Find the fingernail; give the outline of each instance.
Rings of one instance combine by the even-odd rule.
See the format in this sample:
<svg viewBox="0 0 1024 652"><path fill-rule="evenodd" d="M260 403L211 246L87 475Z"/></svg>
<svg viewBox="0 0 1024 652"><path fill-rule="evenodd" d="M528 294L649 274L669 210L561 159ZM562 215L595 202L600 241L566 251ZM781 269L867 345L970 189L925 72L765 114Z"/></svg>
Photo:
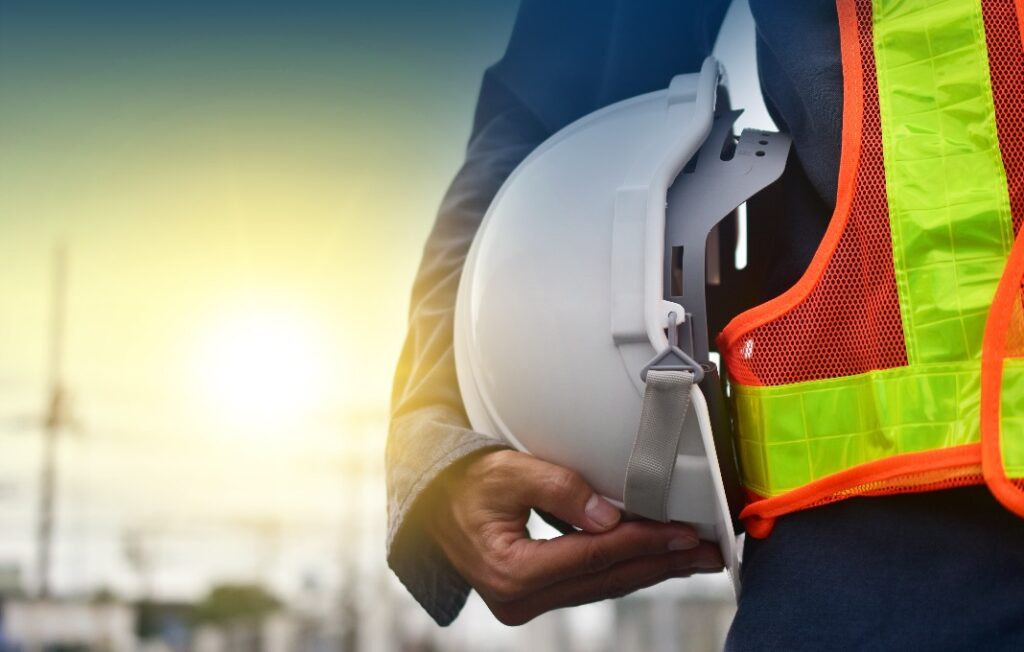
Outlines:
<svg viewBox="0 0 1024 652"><path fill-rule="evenodd" d="M585 506L585 512L590 519L603 528L609 528L616 524L620 517L620 512L611 504L594 493L587 502Z"/></svg>
<svg viewBox="0 0 1024 652"><path fill-rule="evenodd" d="M688 536L679 536L668 541L667 548L670 551L678 551L692 549L698 545L698 540L696 537Z"/></svg>

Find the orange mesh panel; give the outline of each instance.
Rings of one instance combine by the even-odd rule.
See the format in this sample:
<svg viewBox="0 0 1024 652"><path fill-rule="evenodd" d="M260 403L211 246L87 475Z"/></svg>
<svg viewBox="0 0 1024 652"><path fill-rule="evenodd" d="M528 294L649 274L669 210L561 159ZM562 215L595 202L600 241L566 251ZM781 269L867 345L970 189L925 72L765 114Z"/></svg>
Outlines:
<svg viewBox="0 0 1024 652"><path fill-rule="evenodd" d="M1003 457L1004 427L1014 422L1004 422L1003 403L1004 360L1021 348L1021 323L1024 319L1024 313L1021 309L1021 287L1024 276L1024 231L1016 238L1005 269L995 294L986 324L981 371L980 426L984 478L990 490L1003 505L1024 518L1024 480L1008 477Z"/></svg>
<svg viewBox="0 0 1024 652"><path fill-rule="evenodd" d="M1002 442L1004 423L1002 417L1004 358L1024 356L1024 311L1021 306L1024 295L1024 253L1021 227L1024 220L1024 55L1022 43L1024 36L1024 2L982 0L997 127L1003 164L1006 174L1014 228L1018 235L1009 256L1004 274L997 288L986 326L981 375L981 434L984 477L991 491L1004 506L1019 515L1024 516L1024 480L1008 477L1003 458Z"/></svg>
<svg viewBox="0 0 1024 652"><path fill-rule="evenodd" d="M847 225L820 279L807 297L790 311L742 336L728 353L728 367L734 380L746 385L776 385L859 374L870 370L906 366L907 359L893 266L872 29L871 0L859 0L856 5L859 43L863 73L863 111L860 158Z"/></svg>
<svg viewBox="0 0 1024 652"><path fill-rule="evenodd" d="M1014 3L1003 0L982 0L991 79L1000 146L1007 179L1015 233L1019 231L1024 215L1024 56Z"/></svg>
<svg viewBox="0 0 1024 652"><path fill-rule="evenodd" d="M990 72L1001 153L1007 179L1009 196L1015 233L1019 233L1024 217L1024 56L1017 14L1013 3L999 0L982 0ZM1010 357L1024 357L1024 320L1021 315L1021 307L1016 305L1009 326L1006 355ZM1024 287L1020 295L1024 298Z"/></svg>
<svg viewBox="0 0 1024 652"><path fill-rule="evenodd" d="M1011 313L1007 335L1005 356L1009 357L1024 357L1024 312L1019 301L1011 309ZM1024 286L1021 291L1024 292Z"/></svg>

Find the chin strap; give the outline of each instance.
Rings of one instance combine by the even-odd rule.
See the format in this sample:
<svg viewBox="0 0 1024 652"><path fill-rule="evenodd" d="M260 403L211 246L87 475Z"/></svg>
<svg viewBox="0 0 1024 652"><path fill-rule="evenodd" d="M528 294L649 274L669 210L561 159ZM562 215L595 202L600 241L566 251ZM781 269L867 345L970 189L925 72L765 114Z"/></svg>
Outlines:
<svg viewBox="0 0 1024 652"><path fill-rule="evenodd" d="M692 371L653 369L647 372L640 424L626 471L624 495L624 505L627 511L662 522L668 522L667 508L669 489L676 461L677 452L690 404L694 375Z"/></svg>

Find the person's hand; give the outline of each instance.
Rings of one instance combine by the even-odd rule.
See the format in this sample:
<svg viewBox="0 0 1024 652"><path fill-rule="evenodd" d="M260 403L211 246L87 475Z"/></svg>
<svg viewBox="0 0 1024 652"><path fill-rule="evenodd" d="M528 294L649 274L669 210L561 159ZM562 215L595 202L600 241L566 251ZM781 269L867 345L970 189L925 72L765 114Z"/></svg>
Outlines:
<svg viewBox="0 0 1024 652"><path fill-rule="evenodd" d="M699 541L694 529L686 525L638 521L620 522L620 511L596 494L577 473L519 452L499 449L472 456L450 469L439 479L437 509L430 514L428 529L456 570L476 589L495 616L506 625L519 625L553 609L619 597L669 578L722 570L723 561L716 545ZM547 540L532 540L525 528L531 508L541 509L583 531Z"/></svg>

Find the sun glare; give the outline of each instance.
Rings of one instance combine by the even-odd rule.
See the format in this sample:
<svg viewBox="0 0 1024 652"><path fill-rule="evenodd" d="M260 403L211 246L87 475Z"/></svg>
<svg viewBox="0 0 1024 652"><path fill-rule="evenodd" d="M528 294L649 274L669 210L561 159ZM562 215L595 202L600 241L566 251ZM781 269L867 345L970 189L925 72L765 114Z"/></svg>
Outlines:
<svg viewBox="0 0 1024 652"><path fill-rule="evenodd" d="M214 327L202 348L200 370L203 395L217 416L239 426L250 428L276 427L306 419L326 395L325 363L326 347L311 322L287 311L264 310L260 311L246 311L223 320Z"/></svg>

